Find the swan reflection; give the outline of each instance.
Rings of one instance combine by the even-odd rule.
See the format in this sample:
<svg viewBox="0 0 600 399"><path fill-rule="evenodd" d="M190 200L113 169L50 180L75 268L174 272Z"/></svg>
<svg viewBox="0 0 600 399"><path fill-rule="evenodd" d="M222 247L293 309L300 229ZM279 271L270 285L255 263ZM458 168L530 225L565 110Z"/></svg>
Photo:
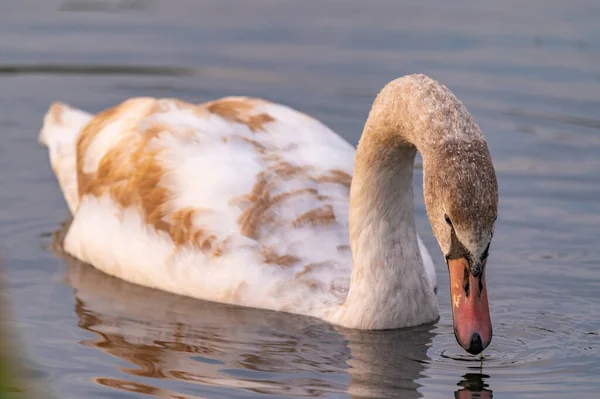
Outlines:
<svg viewBox="0 0 600 399"><path fill-rule="evenodd" d="M318 397L347 393L354 398L421 398L418 380L423 377L422 372L428 361L427 352L434 334L432 324L404 330L371 332L341 329L312 318L201 301L139 286L112 277L61 253L67 264L67 281L74 289L79 327L94 333L95 337L80 343L127 362L128 366L119 366L120 377L98 375L93 379L96 383L112 388L159 397L182 398L212 397L246 392L264 395ZM479 389L474 378L466 375L461 389L454 394L456 398L492 396L461 396Z"/></svg>
<svg viewBox="0 0 600 399"><path fill-rule="evenodd" d="M473 398L490 399L493 397L492 391L488 389L489 385L483 380L490 378L488 375L476 373L468 373L463 376L463 379L457 384L463 388L456 391L455 396L456 399L469 399Z"/></svg>

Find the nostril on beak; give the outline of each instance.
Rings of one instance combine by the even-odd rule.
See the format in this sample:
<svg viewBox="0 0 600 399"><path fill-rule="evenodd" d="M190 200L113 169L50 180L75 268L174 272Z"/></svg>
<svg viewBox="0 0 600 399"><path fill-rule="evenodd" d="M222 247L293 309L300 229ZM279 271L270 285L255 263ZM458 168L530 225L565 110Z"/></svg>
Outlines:
<svg viewBox="0 0 600 399"><path fill-rule="evenodd" d="M475 355L481 353L483 350L483 346L481 338L479 334L480 333L473 333L470 339L470 341L469 348L465 350L470 353Z"/></svg>

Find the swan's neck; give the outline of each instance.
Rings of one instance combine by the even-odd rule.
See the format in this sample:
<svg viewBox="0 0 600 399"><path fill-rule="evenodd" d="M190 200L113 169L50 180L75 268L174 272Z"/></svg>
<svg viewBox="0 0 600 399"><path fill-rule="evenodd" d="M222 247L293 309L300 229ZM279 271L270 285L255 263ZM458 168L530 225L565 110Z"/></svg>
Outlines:
<svg viewBox="0 0 600 399"><path fill-rule="evenodd" d="M393 81L379 94L370 113L357 149L355 167L350 196L350 237L353 259L353 268L348 295L337 315L339 324L349 327L365 329L385 329L412 326L433 321L438 317L437 301L422 261L415 228L412 178L414 161L417 149L421 152L425 164L436 157L436 148L453 132L444 130L443 126L433 126L445 104L428 102L429 96L419 96L419 91L409 87L412 92L407 93L406 82Z"/></svg>
<svg viewBox="0 0 600 399"><path fill-rule="evenodd" d="M364 135L357 156L357 164L351 189L350 236L353 259L353 268L348 296L342 308L343 317L339 324L362 329L384 329L411 326L433 321L437 316L437 301L429 281L421 258L415 229L412 178L414 160L416 152L413 146L397 145L382 157L378 151L365 151L371 139ZM394 167L390 167L384 160L388 157L394 157Z"/></svg>
<svg viewBox="0 0 600 399"><path fill-rule="evenodd" d="M433 321L438 315L436 298L428 280L419 249L414 223L412 179L415 154L419 151L423 159L424 197L428 215L435 236L444 254L450 253L453 231L473 259L479 259L489 243L497 210L497 185L493 165L482 133L466 109L446 87L423 75L410 75L393 81L386 85L374 102L357 149L354 174L350 196L350 241L353 257L353 267L349 291L345 302L333 316L333 321L345 326L366 329L380 329L406 327ZM447 215L451 215L452 229L446 221Z"/></svg>

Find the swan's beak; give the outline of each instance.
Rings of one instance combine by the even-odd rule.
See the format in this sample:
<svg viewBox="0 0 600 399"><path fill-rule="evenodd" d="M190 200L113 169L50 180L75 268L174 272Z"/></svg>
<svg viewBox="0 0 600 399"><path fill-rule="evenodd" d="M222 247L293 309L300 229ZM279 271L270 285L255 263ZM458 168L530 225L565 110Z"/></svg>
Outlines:
<svg viewBox="0 0 600 399"><path fill-rule="evenodd" d="M454 334L459 344L468 352L472 354L479 354L488 346L492 338L492 328L489 310L485 277L485 268L480 276L475 277L469 273L469 264L465 258L448 259L450 279L450 288L454 328Z"/></svg>

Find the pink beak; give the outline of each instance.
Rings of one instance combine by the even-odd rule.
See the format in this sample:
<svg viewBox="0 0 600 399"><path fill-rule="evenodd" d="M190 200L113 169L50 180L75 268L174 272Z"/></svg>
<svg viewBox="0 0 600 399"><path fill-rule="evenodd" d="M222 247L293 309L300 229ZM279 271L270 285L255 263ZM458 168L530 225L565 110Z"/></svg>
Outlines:
<svg viewBox="0 0 600 399"><path fill-rule="evenodd" d="M485 267L479 277L472 276L469 272L469 264L465 258L448 260L450 279L450 288L454 328L454 334L461 347L471 354L479 354L488 346L492 338L492 326L489 311L485 274Z"/></svg>

